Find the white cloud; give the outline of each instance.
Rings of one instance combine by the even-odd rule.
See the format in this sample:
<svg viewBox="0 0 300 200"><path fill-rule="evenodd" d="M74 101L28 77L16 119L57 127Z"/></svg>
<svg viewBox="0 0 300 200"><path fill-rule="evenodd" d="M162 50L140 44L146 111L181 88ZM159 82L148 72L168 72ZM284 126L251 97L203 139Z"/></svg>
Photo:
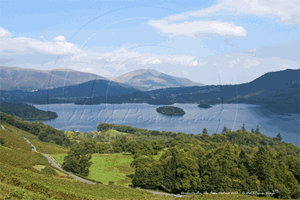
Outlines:
<svg viewBox="0 0 300 200"><path fill-rule="evenodd" d="M253 49L248 50L248 52L256 52L258 50L255 48Z"/></svg>
<svg viewBox="0 0 300 200"><path fill-rule="evenodd" d="M60 35L56 37L52 40L55 42L65 42L65 40L66 40L64 36Z"/></svg>
<svg viewBox="0 0 300 200"><path fill-rule="evenodd" d="M246 62L242 65L244 65L244 68L249 68L250 67L257 66L261 63L257 60L250 60L248 59L244 61Z"/></svg>
<svg viewBox="0 0 300 200"><path fill-rule="evenodd" d="M161 67L167 66L171 68L176 68L193 67L198 66L198 62L193 56L179 55L160 55L130 51L123 48L110 52L100 53L87 50L83 51L73 43L65 42L63 36L51 41L41 41L44 37L40 37L38 40L24 37L16 38L0 38L0 63L9 66L25 67L29 68L40 69L66 68L89 72L97 73L100 75L110 76L114 74L121 74L127 71L135 70L141 68L152 68L154 69L159 66Z"/></svg>
<svg viewBox="0 0 300 200"><path fill-rule="evenodd" d="M185 75L189 74L188 73L188 71L186 70L182 70L182 73Z"/></svg>
<svg viewBox="0 0 300 200"><path fill-rule="evenodd" d="M278 66L282 67L282 69L286 69L290 68L290 66L284 63L283 63Z"/></svg>
<svg viewBox="0 0 300 200"><path fill-rule="evenodd" d="M161 64L163 62L161 60L157 59L154 60L150 63L155 64Z"/></svg>
<svg viewBox="0 0 300 200"><path fill-rule="evenodd" d="M84 68L80 71L87 72L94 72L94 69L92 68Z"/></svg>
<svg viewBox="0 0 300 200"><path fill-rule="evenodd" d="M95 73L104 76L113 76L120 75L129 71L148 68L163 71L174 76L182 77L184 73L186 77L196 82L207 84L234 84L252 81L253 79L258 77L267 72L285 69L287 68L298 69L300 60L298 48L300 43L300 40L290 42L283 45L274 44L274 46L270 46L249 50L237 53L226 53L219 55L201 58L197 59L193 56L183 55L160 55L130 51L123 48L111 52L101 53L80 49L75 44L67 42L41 41L36 39L26 38L18 38L0 37L0 64L7 66L14 66L41 69L66 68Z"/></svg>
<svg viewBox="0 0 300 200"><path fill-rule="evenodd" d="M210 84L216 85L221 84L229 84L246 83L251 81L268 72L273 71L277 71L287 69L299 69L299 62L295 60L289 60L277 57L258 57L252 54L248 53L223 53L225 54L211 56L202 58L201 59L202 62L208 62L198 69L198 73L190 73L188 78L198 82L202 82L209 85ZM197 79L193 78L194 74L196 74Z"/></svg>
<svg viewBox="0 0 300 200"><path fill-rule="evenodd" d="M3 28L1 26L0 29L0 38L9 38L11 35L11 33Z"/></svg>
<svg viewBox="0 0 300 200"><path fill-rule="evenodd" d="M239 37L243 37L247 35L247 33L245 29L241 26L237 26L233 23L222 22L218 21L194 21L190 22L186 21L182 23L169 23L168 21L164 20L151 20L147 23L152 26L160 30L162 33L171 34L171 36L182 35L199 38L211 35L216 35L225 36L226 38Z"/></svg>
<svg viewBox="0 0 300 200"><path fill-rule="evenodd" d="M300 25L300 0L224 0L218 4L214 6L196 11L190 12L188 14L195 17L215 15L227 15L246 14L250 14L262 16L262 15L267 16L276 17L280 23L290 24L295 25Z"/></svg>
<svg viewBox="0 0 300 200"><path fill-rule="evenodd" d="M188 17L182 14L177 14L179 15L173 15L167 18L170 20L183 20L188 19Z"/></svg>
<svg viewBox="0 0 300 200"><path fill-rule="evenodd" d="M44 36L40 36L39 39L41 41L45 41Z"/></svg>

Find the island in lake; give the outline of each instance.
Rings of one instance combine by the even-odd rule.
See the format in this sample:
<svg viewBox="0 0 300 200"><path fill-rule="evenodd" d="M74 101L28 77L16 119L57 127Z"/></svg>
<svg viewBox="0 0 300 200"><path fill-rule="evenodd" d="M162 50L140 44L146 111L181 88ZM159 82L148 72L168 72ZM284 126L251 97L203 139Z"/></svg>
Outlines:
<svg viewBox="0 0 300 200"><path fill-rule="evenodd" d="M171 106L163 106L156 109L157 112L162 114L164 115L175 116L173 115L177 116L181 116L185 114L185 111L182 109L177 107Z"/></svg>
<svg viewBox="0 0 300 200"><path fill-rule="evenodd" d="M210 108L211 106L211 105L203 101L199 103L201 104L198 105L198 107L203 108Z"/></svg>

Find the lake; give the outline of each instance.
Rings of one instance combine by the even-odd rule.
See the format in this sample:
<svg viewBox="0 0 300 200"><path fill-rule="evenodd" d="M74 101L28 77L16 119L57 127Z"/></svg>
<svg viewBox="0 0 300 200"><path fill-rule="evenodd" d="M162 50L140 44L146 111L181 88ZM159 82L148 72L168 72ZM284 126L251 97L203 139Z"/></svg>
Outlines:
<svg viewBox="0 0 300 200"><path fill-rule="evenodd" d="M210 108L206 109L202 108L197 108L198 104L179 104L177 103L172 105L183 109L187 113L183 116L165 116L156 112L156 108L161 107L158 105L151 105L143 103L141 104L109 104L91 105L57 104L34 105L36 108L47 111L55 111L59 117L53 120L44 121L45 124L48 124L58 129L67 131L72 130L83 132L97 131L97 126L100 122L109 123L120 125L125 124L134 127L142 128L150 130L168 131L190 133L196 134L201 133L204 128L207 128L209 135L216 133L220 133L225 125L232 130L236 130L241 128L244 122L247 129L249 131L259 125L261 133L274 138L280 132L284 141L299 146L299 114L293 113L281 115L275 113L259 105L245 104L224 104L214 105Z"/></svg>

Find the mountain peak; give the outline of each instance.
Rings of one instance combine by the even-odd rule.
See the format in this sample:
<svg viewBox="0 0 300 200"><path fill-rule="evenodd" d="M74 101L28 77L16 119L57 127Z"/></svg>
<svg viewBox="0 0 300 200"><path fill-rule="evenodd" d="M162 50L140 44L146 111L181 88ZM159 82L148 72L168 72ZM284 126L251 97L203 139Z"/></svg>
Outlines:
<svg viewBox="0 0 300 200"><path fill-rule="evenodd" d="M120 76L111 78L111 80L113 80L120 83L125 83L141 90L152 90L165 88L174 87L196 86L202 86L205 84L197 83L196 83L186 78L182 78L171 76L153 69L137 69L139 70L132 71L124 74Z"/></svg>

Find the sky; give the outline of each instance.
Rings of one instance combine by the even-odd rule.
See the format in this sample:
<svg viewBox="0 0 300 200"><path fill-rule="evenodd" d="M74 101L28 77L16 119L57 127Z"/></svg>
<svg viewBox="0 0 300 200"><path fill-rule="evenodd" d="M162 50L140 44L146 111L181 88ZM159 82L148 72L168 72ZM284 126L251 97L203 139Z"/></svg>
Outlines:
<svg viewBox="0 0 300 200"><path fill-rule="evenodd" d="M6 0L0 0L0 66L6 66L48 70L64 68L93 73L106 77L117 76L138 69L153 69L174 76L187 78L193 81L210 85L237 84L249 82L268 72L290 69L299 69L300 57L300 0L234 0L170 1L158 0L147 1L113 0L109 1L97 0L49 1L43 0L36 1Z"/></svg>

